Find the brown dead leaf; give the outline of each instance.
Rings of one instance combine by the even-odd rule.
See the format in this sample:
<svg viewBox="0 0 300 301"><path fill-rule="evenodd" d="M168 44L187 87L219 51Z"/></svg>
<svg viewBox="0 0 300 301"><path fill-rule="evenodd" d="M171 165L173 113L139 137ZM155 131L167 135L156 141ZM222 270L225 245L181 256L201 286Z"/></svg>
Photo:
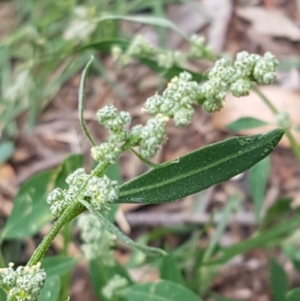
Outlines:
<svg viewBox="0 0 300 301"><path fill-rule="evenodd" d="M231 17L233 9L233 5L231 0L225 0L221 1L217 0L203 0L203 6L207 15L212 19L212 21L208 29L208 44L215 53L220 53L223 49L226 38L227 27Z"/></svg>
<svg viewBox="0 0 300 301"><path fill-rule="evenodd" d="M197 0L198 1L189 1L189 3L184 4L173 4L168 6L167 12L167 16L184 34L188 36L193 33L197 32L205 26L209 22L209 18L203 13L203 9L201 5L201 1ZM178 33L172 31L168 35L168 47L171 49L177 49L182 41L183 40L182 36L178 35Z"/></svg>
<svg viewBox="0 0 300 301"><path fill-rule="evenodd" d="M268 10L264 8L260 7L242 7L238 8L236 12L238 16L251 22L254 30L259 34L287 38L293 41L300 41L300 29L282 12L278 10Z"/></svg>
<svg viewBox="0 0 300 301"><path fill-rule="evenodd" d="M4 165L0 165L0 191L2 191L8 195L12 197L16 194L16 189L15 189L13 184L16 178L16 175L14 170L11 166L10 164L2 164Z"/></svg>
<svg viewBox="0 0 300 301"><path fill-rule="evenodd" d="M259 97L252 91L248 96L237 98L229 94L226 99L226 105L220 112L216 112L212 117L213 123L217 128L224 130L226 129L226 125L243 117L251 117L259 119L271 124L251 129L243 130L238 133L248 135L258 134L278 127L275 122L276 118L270 110ZM300 144L300 133L295 131L294 128L300 124L300 95L286 91L277 86L264 86L259 89L268 97L280 113L284 111L289 114L291 122L291 131L295 138L298 144ZM285 136L278 145L289 148L289 143Z"/></svg>
<svg viewBox="0 0 300 301"><path fill-rule="evenodd" d="M10 164L2 164L4 165L0 165L0 173L1 185L6 185L13 182L16 176L14 171Z"/></svg>

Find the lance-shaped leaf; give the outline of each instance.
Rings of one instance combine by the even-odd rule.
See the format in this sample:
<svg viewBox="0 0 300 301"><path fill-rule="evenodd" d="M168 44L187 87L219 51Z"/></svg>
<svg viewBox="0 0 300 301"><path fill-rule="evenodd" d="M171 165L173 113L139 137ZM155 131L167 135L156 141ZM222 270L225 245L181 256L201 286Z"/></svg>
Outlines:
<svg viewBox="0 0 300 301"><path fill-rule="evenodd" d="M95 210L91 204L84 200L79 200L89 211L92 214L99 219L99 220L107 230L113 234L120 240L129 246L135 249L137 249L141 251L147 255L151 257L159 257L167 255L167 253L163 250L158 248L152 247L148 247L137 243L132 240L127 236L113 224L102 215L99 211Z"/></svg>
<svg viewBox="0 0 300 301"><path fill-rule="evenodd" d="M248 169L271 153L274 148L278 143L284 133L284 129L278 129L261 135L236 137L225 140L199 149L173 161L167 162L149 171L135 179L122 185L120 189L120 196L116 203L133 203L156 204L168 202L196 193L218 183L225 181L242 172Z"/></svg>

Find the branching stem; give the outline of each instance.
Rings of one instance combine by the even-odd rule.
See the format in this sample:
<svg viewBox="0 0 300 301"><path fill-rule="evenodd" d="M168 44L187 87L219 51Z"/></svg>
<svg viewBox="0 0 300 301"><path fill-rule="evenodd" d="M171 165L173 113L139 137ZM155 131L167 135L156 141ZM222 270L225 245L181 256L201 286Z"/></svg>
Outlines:
<svg viewBox="0 0 300 301"><path fill-rule="evenodd" d="M298 146L296 141L294 137L289 129L286 129L285 135L289 141L291 148L297 160L300 162L300 147ZM266 95L261 92L257 86L253 84L252 89L263 101L268 107L275 115L279 113L279 112L275 106L272 103L266 96Z"/></svg>

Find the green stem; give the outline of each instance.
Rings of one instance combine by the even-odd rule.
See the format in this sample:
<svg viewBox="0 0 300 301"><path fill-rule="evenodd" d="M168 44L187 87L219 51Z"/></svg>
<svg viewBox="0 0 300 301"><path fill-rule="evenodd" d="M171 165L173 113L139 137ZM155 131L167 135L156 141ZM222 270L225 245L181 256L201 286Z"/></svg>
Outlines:
<svg viewBox="0 0 300 301"><path fill-rule="evenodd" d="M3 254L0 246L0 268L4 268L6 265L5 266L5 261L3 257Z"/></svg>
<svg viewBox="0 0 300 301"><path fill-rule="evenodd" d="M132 148L130 148L130 151L142 161L143 163L152 168L154 168L158 166L159 165L152 162L149 161L143 157L137 152Z"/></svg>
<svg viewBox="0 0 300 301"><path fill-rule="evenodd" d="M277 109L267 97L261 92L256 84L253 84L252 86L252 90L261 98L268 107L274 114L278 114L280 112Z"/></svg>
<svg viewBox="0 0 300 301"><path fill-rule="evenodd" d="M300 162L300 149L293 135L289 129L286 129L285 135L289 141L291 148L297 160ZM277 109L265 95L261 92L257 86L258 85L254 85L253 84L252 89L264 102L268 107L274 114L278 114L279 112Z"/></svg>
<svg viewBox="0 0 300 301"><path fill-rule="evenodd" d="M44 238L33 254L29 261L28 260L27 266L32 266L37 264L42 258L52 243L54 239L63 227L65 225L81 213L85 211L86 209L81 203L77 202L75 202L67 208L57 220L54 224L50 231Z"/></svg>
<svg viewBox="0 0 300 301"><path fill-rule="evenodd" d="M27 264L28 266L32 266L38 263L42 258L48 249L51 245L54 239L65 225L71 221L81 213L85 211L87 208L77 201L76 201L68 207L56 221L48 234L44 238L35 251L31 257ZM80 196L81 191L86 188L87 184L89 180L92 176L101 176L105 169L111 164L107 163L103 164L104 163L100 163L91 173L89 177L86 182L78 193L74 198L75 199ZM121 148L122 152L127 151L130 147L130 142L124 144Z"/></svg>
<svg viewBox="0 0 300 301"><path fill-rule="evenodd" d="M285 133L285 134L288 139L290 143L290 145L298 161L300 162L300 149L294 137L288 128Z"/></svg>
<svg viewBox="0 0 300 301"><path fill-rule="evenodd" d="M93 147L94 145L95 147L95 143L93 139L86 126L83 114L84 114L84 91L86 80L88 73L89 69L91 68L94 57L92 56L88 63L86 65L82 73L79 89L78 106L79 118L81 126L82 129L85 135Z"/></svg>

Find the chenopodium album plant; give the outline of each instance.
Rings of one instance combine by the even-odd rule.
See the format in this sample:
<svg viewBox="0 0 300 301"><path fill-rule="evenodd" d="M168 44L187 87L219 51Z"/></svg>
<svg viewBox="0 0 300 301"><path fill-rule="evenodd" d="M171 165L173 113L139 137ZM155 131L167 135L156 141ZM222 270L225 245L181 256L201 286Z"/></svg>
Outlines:
<svg viewBox="0 0 300 301"><path fill-rule="evenodd" d="M91 155L98 165L88 174L82 167L66 177L67 189L56 188L49 194L47 201L56 220L48 235L46 235L26 265L13 269L14 264L10 262L9 267L0 269L0 285L7 293L9 301L37 300L47 276L40 262L55 237L64 226L85 211L89 211L93 216L81 216L78 223L82 230L83 250L87 258L105 257L107 264L113 264L110 247L115 238L102 231L104 228L126 244L143 252L149 256L157 257L167 254L164 250L135 243L106 218L106 214L110 209L110 203L130 203L157 204L176 200L180 198L200 191L212 185L227 180L251 167L269 154L281 139L285 129L278 129L262 135L232 138L201 148L174 160L157 165L147 161L156 155L161 146L167 139L165 128L167 122L172 118L176 126L186 126L191 122L195 105L201 105L208 113L220 110L225 104L225 95L229 91L236 96L247 95L253 82L260 84L269 84L274 80L277 61L271 53L266 53L263 57L242 52L237 55L235 62L224 58L217 61L208 74L208 81L199 85L188 72L183 72L171 80L162 94L157 94L147 99L142 110L151 116L145 125L136 125L129 129L131 118L129 112L119 112L113 105L107 105L97 112L97 121L109 131L107 142L97 145L88 131L83 119L84 87L88 71L92 64L92 58L84 69L80 85L79 98L79 114L82 128L91 145ZM151 168L148 172L122 185L103 174L108 166L117 162L118 157L126 151L131 151ZM114 283L118 283L117 288L125 285L124 279L119 278L104 289L104 294L109 297L115 288Z"/></svg>

